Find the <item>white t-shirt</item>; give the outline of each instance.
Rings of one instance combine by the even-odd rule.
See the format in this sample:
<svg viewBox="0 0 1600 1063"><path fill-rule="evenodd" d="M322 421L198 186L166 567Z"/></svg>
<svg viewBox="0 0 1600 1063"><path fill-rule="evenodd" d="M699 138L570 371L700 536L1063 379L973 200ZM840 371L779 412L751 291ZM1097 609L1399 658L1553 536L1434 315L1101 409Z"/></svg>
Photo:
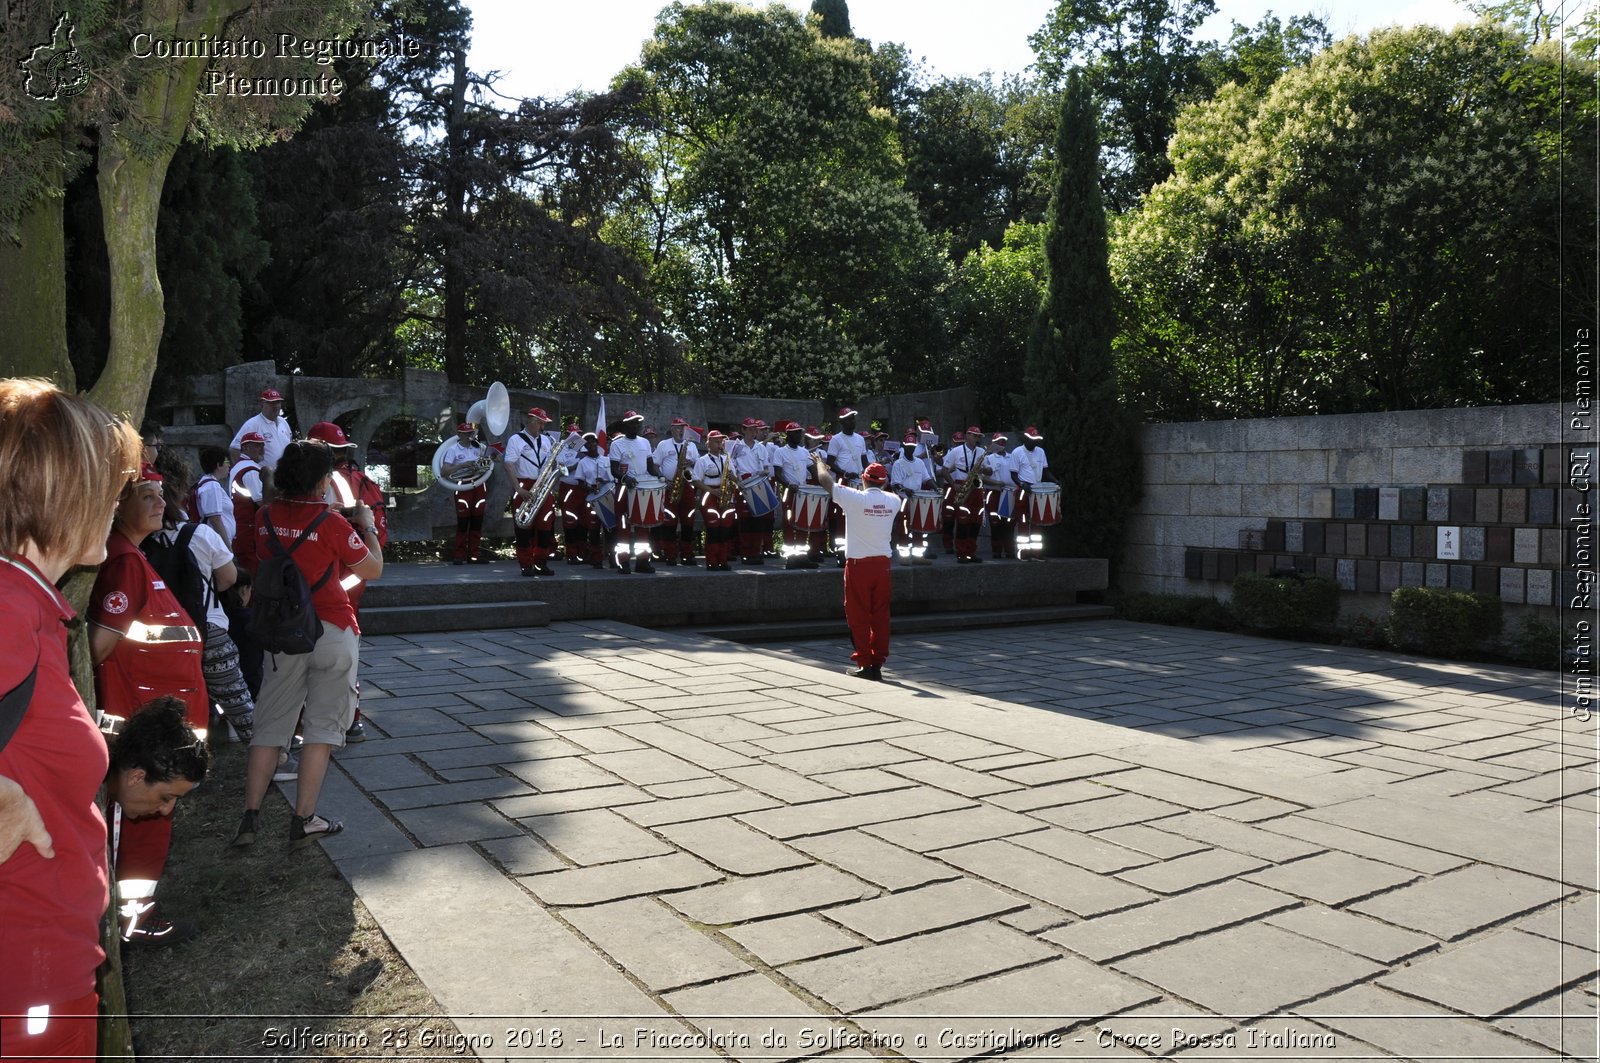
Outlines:
<svg viewBox="0 0 1600 1063"><path fill-rule="evenodd" d="M608 457L604 455L593 457L584 454L577 463L574 470L579 482L585 485L592 490L604 484L613 483L613 475Z"/></svg>
<svg viewBox="0 0 1600 1063"><path fill-rule="evenodd" d="M553 433L547 432L535 435L522 429L507 439L505 446L504 463L518 479L533 480L537 478L542 467L557 447ZM532 439L532 446L527 440Z"/></svg>
<svg viewBox="0 0 1600 1063"><path fill-rule="evenodd" d="M231 492L249 498L259 505L262 499L262 488L259 464L242 455L238 462L233 465L231 473Z"/></svg>
<svg viewBox="0 0 1600 1063"><path fill-rule="evenodd" d="M728 455L707 453L698 459L692 474L695 480L706 490L719 490L729 459Z"/></svg>
<svg viewBox="0 0 1600 1063"><path fill-rule="evenodd" d="M610 439L608 455L610 459L617 467L617 479L631 476L636 478L651 476L648 462L653 452L648 440L641 436L637 436L631 439L622 435Z"/></svg>
<svg viewBox="0 0 1600 1063"><path fill-rule="evenodd" d="M227 490L210 473L197 483L196 498L199 512L193 515L198 520L205 521L212 517L220 518L223 529L222 536L225 541L230 542L235 538L236 525L232 501Z"/></svg>
<svg viewBox="0 0 1600 1063"><path fill-rule="evenodd" d="M699 453L695 444L689 440L686 433L682 445L668 437L658 443L654 451L654 459L661 476L670 482L677 473L680 445L688 473L692 475Z"/></svg>
<svg viewBox="0 0 1600 1063"><path fill-rule="evenodd" d="M948 452L944 461L944 466L955 482L960 483L966 479L970 469L978 469L981 475L986 456L984 450L971 448L964 444Z"/></svg>
<svg viewBox="0 0 1600 1063"><path fill-rule="evenodd" d="M231 450L238 450L243 436L249 432L259 432L265 439L263 459L260 464L265 468L273 469L287 446L292 441L293 433L286 416L281 412L276 420L270 421L262 414L256 414L243 423L229 445Z"/></svg>
<svg viewBox="0 0 1600 1063"><path fill-rule="evenodd" d="M858 476L865 469L867 449L864 437L857 433L836 433L828 443L828 456L836 465L838 470L846 476Z"/></svg>
<svg viewBox="0 0 1600 1063"><path fill-rule="evenodd" d="M729 446L727 451L734 464L736 474L741 478L756 474L766 474L768 470L760 441L746 443L743 439L736 439Z"/></svg>
<svg viewBox="0 0 1600 1063"><path fill-rule="evenodd" d="M1013 468L1022 484L1032 484L1039 482L1048 462L1043 446L1037 446L1030 452L1024 444L1018 446L1011 452L1010 459Z"/></svg>
<svg viewBox="0 0 1600 1063"><path fill-rule="evenodd" d="M1008 456L1003 451L988 453L983 464L984 472L987 481L993 481L987 486L1002 485L1009 488L1014 486L1011 476L1012 465Z"/></svg>
<svg viewBox="0 0 1600 1063"><path fill-rule="evenodd" d="M924 481L930 478L924 459L913 456L908 458L903 455L892 464L890 484L897 489L912 492L923 490Z"/></svg>
<svg viewBox="0 0 1600 1063"><path fill-rule="evenodd" d="M207 525L197 523L195 531L189 542L189 552L196 562L206 583L206 600L207 614L202 622L196 617L197 622L216 625L226 630L228 626L228 619L212 586L215 570L233 561L234 556L229 546ZM172 545L181 529L164 529L153 534L165 545Z"/></svg>
<svg viewBox="0 0 1600 1063"><path fill-rule="evenodd" d="M855 559L890 556L893 527L901 506L901 499L878 488L857 489L836 483L832 492L832 501L838 505L845 518L846 559Z"/></svg>
<svg viewBox="0 0 1600 1063"><path fill-rule="evenodd" d="M802 446L793 447L784 446L777 448L774 467L783 483L792 486L804 485L807 481L807 471L813 465L810 453Z"/></svg>

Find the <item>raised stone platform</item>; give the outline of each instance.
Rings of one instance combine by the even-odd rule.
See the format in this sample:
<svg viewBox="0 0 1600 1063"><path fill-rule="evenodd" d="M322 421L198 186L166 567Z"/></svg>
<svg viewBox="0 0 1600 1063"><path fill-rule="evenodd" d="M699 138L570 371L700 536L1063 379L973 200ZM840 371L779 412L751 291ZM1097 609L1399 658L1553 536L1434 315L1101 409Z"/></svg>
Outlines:
<svg viewBox="0 0 1600 1063"><path fill-rule="evenodd" d="M779 563L722 573L662 565L655 574L621 574L559 564L553 577L522 578L511 561L489 565L458 567L440 563L394 564L368 589L362 607L362 628L368 634L540 626L556 620L623 619L642 626L659 627L835 619L843 617L843 569L827 566L816 570L784 571ZM897 615L1051 607L1077 604L1081 594L1107 589L1107 562L1097 559L1055 559L1033 562L1002 561L964 567L944 557L930 566L894 566L892 610Z"/></svg>

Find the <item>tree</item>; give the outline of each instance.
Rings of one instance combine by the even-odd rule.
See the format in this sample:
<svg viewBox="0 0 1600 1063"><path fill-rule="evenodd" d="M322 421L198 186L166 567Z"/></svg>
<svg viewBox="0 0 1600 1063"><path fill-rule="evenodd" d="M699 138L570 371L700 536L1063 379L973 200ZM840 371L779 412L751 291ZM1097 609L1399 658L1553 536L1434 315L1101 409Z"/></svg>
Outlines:
<svg viewBox="0 0 1600 1063"><path fill-rule="evenodd" d="M1017 394L1026 364L1027 340L1044 295L1047 273L1044 246L1046 227L1041 223L1015 222L1007 228L1000 248L980 245L958 265L949 291L949 329L956 345L949 381L934 381L938 384L964 384L972 390L980 423L1007 422L1016 414L1021 397Z"/></svg>
<svg viewBox="0 0 1600 1063"><path fill-rule="evenodd" d="M1293 16L1285 23L1269 12L1253 28L1234 22L1227 41L1206 51L1201 62L1204 77L1213 92L1229 82L1238 83L1258 93L1263 92L1289 69L1303 65L1331 44L1332 37L1325 23L1313 15Z"/></svg>
<svg viewBox="0 0 1600 1063"><path fill-rule="evenodd" d="M814 24L778 4L759 11L726 0L666 7L638 65L620 74L618 83L642 86L644 119L631 138L644 170L634 201L634 220L614 227L649 264L667 324L720 389L774 394L843 397L915 383L946 348L936 297L946 280L944 263L917 215L915 201L903 189L904 167L891 115L872 106L873 86L865 46L853 40L823 38Z"/></svg>
<svg viewBox="0 0 1600 1063"><path fill-rule="evenodd" d="M849 16L847 0L813 0L810 10L812 14L820 18L820 33L825 38L849 38L853 37Z"/></svg>
<svg viewBox="0 0 1600 1063"><path fill-rule="evenodd" d="M1045 242L1048 282L1028 343L1021 414L1044 431L1069 518L1063 526L1060 544L1069 556L1105 557L1115 574L1123 547L1123 532L1129 513L1141 494L1140 461L1135 423L1122 404L1112 346L1116 325L1094 113L1087 83L1074 70L1067 79L1055 142L1055 185Z"/></svg>
<svg viewBox="0 0 1600 1063"><path fill-rule="evenodd" d="M1536 401L1553 397L1546 365L1563 289L1589 307L1594 234L1557 228L1562 156L1580 204L1591 194L1569 172L1594 173L1593 121L1583 122L1582 92L1554 93L1560 54L1535 54L1506 30L1484 24L1445 32L1427 26L1349 38L1279 79L1260 97L1237 84L1184 114L1171 150L1175 172L1118 231L1114 261L1127 324L1120 348L1142 404L1154 417L1251 416ZM1565 239L1573 275L1559 276L1556 250Z"/></svg>
<svg viewBox="0 0 1600 1063"><path fill-rule="evenodd" d="M1196 30L1215 10L1214 0L1059 0L1042 27L1029 39L1037 57L1037 68L1046 84L1058 83L1068 69L1078 66L1100 117L1098 134L1105 151L1103 184L1111 210L1122 212L1133 208L1145 192L1168 175L1167 145L1181 106L1206 94L1205 50L1192 39Z"/></svg>

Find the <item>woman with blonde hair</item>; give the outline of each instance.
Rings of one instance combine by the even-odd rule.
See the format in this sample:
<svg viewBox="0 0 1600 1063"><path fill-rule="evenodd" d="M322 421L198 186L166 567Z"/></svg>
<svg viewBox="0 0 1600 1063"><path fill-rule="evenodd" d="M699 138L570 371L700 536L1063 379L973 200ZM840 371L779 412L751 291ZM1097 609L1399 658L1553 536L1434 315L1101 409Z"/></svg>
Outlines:
<svg viewBox="0 0 1600 1063"><path fill-rule="evenodd" d="M95 1058L96 1048L95 970L105 957L99 945L99 920L109 900L105 821L94 800L109 763L106 746L70 678L66 626L75 613L55 586L73 567L98 565L106 556L107 533L117 500L138 464L140 436L97 405L41 380L0 379L0 573L0 735L0 915L0 1042L10 1058Z"/></svg>

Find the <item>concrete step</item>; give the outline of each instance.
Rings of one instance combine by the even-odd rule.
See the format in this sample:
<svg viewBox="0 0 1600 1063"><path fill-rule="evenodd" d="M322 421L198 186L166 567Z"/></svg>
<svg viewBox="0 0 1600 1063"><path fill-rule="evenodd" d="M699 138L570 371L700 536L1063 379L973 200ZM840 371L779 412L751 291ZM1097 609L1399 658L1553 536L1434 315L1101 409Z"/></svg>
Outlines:
<svg viewBox="0 0 1600 1063"><path fill-rule="evenodd" d="M446 631L521 628L547 626L552 618L549 604L538 601L481 601L472 603L374 606L363 604L360 621L363 634L407 634Z"/></svg>
<svg viewBox="0 0 1600 1063"><path fill-rule="evenodd" d="M913 634L949 630L1097 619L1113 616L1115 612L1107 605L1067 605L1059 606L997 610L978 610L946 614L916 614L893 617L891 626L894 634ZM703 626L694 628L695 633L741 643L753 643L838 637L848 639L848 632L841 618L832 620L782 621L756 624Z"/></svg>

